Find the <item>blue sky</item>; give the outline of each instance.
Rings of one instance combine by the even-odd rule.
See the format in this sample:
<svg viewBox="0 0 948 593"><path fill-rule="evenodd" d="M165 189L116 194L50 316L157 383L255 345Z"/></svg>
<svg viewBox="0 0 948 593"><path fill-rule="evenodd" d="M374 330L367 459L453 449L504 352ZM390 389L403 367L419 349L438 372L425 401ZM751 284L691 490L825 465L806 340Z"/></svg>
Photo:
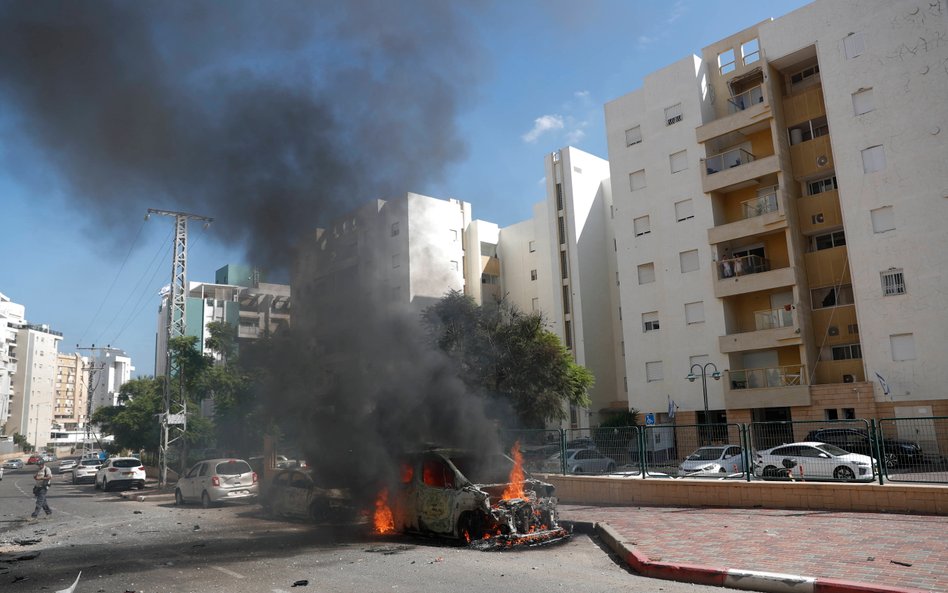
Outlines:
<svg viewBox="0 0 948 593"><path fill-rule="evenodd" d="M766 19L779 17L806 3L801 1L744 3L713 1L640 2L611 0L576 2L550 0L475 4L463 17L473 39L469 73L461 65L456 73L461 82L468 78L455 117L464 156L418 186L401 188L442 198L454 197L472 203L475 217L505 226L530 217L532 205L543 198L543 156L568 144L606 158L602 104L640 87L644 76L684 57L721 38ZM155 208L176 209L157 196L150 203L146 187L131 184L126 190L136 196L134 207L103 212L75 199L73 186L60 180L54 161L17 134L0 93L0 251L5 255L0 272L0 292L25 306L28 320L64 333L61 352L73 352L77 346L108 345L129 351L138 376L152 374L159 288L170 282L172 218L154 217L145 223L143 203ZM222 265L247 261L243 243L224 243L219 236L191 225L188 279L214 281L214 271ZM227 213L200 211L195 213L217 218Z"/></svg>

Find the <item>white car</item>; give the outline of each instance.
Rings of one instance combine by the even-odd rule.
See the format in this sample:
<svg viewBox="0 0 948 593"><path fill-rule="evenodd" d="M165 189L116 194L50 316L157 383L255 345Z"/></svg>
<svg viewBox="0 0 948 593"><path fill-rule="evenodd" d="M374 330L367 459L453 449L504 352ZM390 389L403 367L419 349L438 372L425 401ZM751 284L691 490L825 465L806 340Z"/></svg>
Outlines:
<svg viewBox="0 0 948 593"><path fill-rule="evenodd" d="M180 506L188 502L200 501L205 509L216 503L226 501L253 500L257 497L259 489L258 477L246 460L232 458L222 458L197 462L184 476L178 480L175 492L175 504Z"/></svg>
<svg viewBox="0 0 948 593"><path fill-rule="evenodd" d="M741 447L734 445L718 445L701 447L692 453L678 466L678 477L719 477L743 473L743 460Z"/></svg>
<svg viewBox="0 0 948 593"><path fill-rule="evenodd" d="M97 458L82 458L72 472L72 484L78 484L88 482L92 483L96 481L96 477L97 471L102 462Z"/></svg>
<svg viewBox="0 0 948 593"><path fill-rule="evenodd" d="M566 449L565 473L574 474L593 474L610 473L616 471L616 464L614 460L595 449L581 448L583 449ZM544 471L555 473L561 472L563 466L561 454L557 453L546 460L543 467Z"/></svg>
<svg viewBox="0 0 948 593"><path fill-rule="evenodd" d="M787 478L790 473L793 479L831 479L843 481L863 480L867 481L873 478L878 467L874 459L865 455L848 452L831 444L816 442L801 442L782 445L757 452L755 456L754 472L757 477L766 478Z"/></svg>
<svg viewBox="0 0 948 593"><path fill-rule="evenodd" d="M140 490L144 488L146 477L145 469L141 461L134 457L116 457L110 458L100 465L95 478L96 488L107 491L113 488L127 488L134 487Z"/></svg>
<svg viewBox="0 0 948 593"><path fill-rule="evenodd" d="M74 459L67 459L60 462L58 469L58 473L62 474L70 472L78 465L78 461Z"/></svg>

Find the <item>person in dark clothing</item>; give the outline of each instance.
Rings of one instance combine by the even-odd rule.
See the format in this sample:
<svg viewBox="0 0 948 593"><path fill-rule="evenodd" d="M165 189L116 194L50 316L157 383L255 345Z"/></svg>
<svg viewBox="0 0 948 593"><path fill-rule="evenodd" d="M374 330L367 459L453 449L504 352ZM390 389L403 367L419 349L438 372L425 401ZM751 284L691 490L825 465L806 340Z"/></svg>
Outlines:
<svg viewBox="0 0 948 593"><path fill-rule="evenodd" d="M46 515L48 517L53 513L46 500L48 489L52 479L52 472L46 465L45 460L41 457L37 464L39 468L34 477L35 482L33 492L36 498L35 507L30 519L36 519L42 509Z"/></svg>

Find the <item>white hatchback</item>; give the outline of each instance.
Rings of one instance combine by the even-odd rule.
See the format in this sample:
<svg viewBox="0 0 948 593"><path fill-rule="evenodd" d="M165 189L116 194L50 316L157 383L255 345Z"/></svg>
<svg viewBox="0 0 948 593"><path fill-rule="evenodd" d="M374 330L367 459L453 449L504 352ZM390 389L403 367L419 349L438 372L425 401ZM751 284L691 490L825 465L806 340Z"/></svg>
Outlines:
<svg viewBox="0 0 948 593"><path fill-rule="evenodd" d="M829 479L843 481L871 481L878 471L878 465L873 458L862 454L850 453L831 444L816 442L800 442L781 445L765 450L758 451L755 456L754 471L756 476L765 479Z"/></svg>
<svg viewBox="0 0 948 593"><path fill-rule="evenodd" d="M96 488L106 491L113 488L134 487L140 490L144 488L146 477L145 469L142 463L138 458L130 457L113 457L102 463L96 474Z"/></svg>
<svg viewBox="0 0 948 593"><path fill-rule="evenodd" d="M185 476L179 479L175 491L175 504L180 505L193 501L200 501L206 509L214 503L226 501L254 500L259 492L258 477L247 461L241 459L223 458L200 461L196 463Z"/></svg>

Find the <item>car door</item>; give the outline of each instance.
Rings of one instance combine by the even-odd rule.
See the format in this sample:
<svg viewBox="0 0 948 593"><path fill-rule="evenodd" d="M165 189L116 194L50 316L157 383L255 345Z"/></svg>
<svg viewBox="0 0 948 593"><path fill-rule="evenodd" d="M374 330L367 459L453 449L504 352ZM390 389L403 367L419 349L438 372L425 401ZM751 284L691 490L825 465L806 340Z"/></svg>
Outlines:
<svg viewBox="0 0 948 593"><path fill-rule="evenodd" d="M734 446L724 448L720 462L727 473L738 473L743 471L743 459L740 447Z"/></svg>
<svg viewBox="0 0 948 593"><path fill-rule="evenodd" d="M454 506L454 499L457 493L455 489L455 475L453 470L440 455L424 455L422 462L422 479L416 500L416 510L420 527L434 533L449 534L454 533L455 523L452 513Z"/></svg>
<svg viewBox="0 0 948 593"><path fill-rule="evenodd" d="M805 478L809 477L832 477L834 466L833 459L826 453L815 447L809 446L801 446L798 459L798 464L802 468L797 472Z"/></svg>
<svg viewBox="0 0 948 593"><path fill-rule="evenodd" d="M266 503L270 508L273 514L277 515L281 515L285 513L285 498L290 476L289 472L281 472L274 477L266 491Z"/></svg>
<svg viewBox="0 0 948 593"><path fill-rule="evenodd" d="M201 469L206 465L202 462L197 462L186 475L179 485L179 488L186 499L190 500L194 499L200 495L200 490L197 490L197 484Z"/></svg>
<svg viewBox="0 0 948 593"><path fill-rule="evenodd" d="M307 517L309 512L309 499L312 487L312 482L304 473L294 470L290 476L288 488L285 488L285 507L288 513L298 517Z"/></svg>

